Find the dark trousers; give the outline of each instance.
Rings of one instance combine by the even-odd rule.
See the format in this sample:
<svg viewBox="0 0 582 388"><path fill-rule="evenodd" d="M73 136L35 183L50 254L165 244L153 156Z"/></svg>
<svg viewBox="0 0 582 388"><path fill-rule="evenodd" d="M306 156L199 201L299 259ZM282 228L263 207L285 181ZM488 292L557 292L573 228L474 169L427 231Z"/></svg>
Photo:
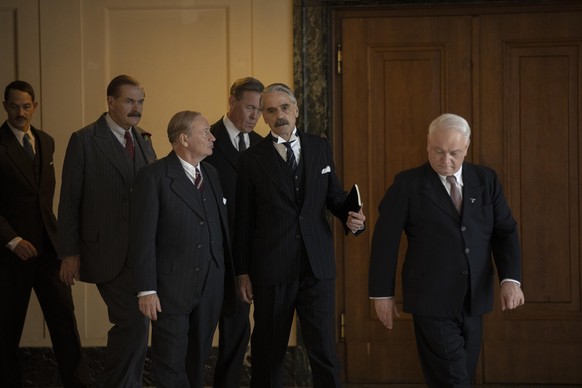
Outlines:
<svg viewBox="0 0 582 388"><path fill-rule="evenodd" d="M213 261L207 264L205 280L203 284L194 285L192 290L181 290L181 292L191 292L196 295L197 301L190 311L186 311L182 313L164 313L164 295L159 295L162 311L158 316L158 320L152 323L152 347L151 351L153 371L157 388L200 388L204 387L205 365L211 350L213 337L221 311L224 289L224 266L218 269Z"/></svg>
<svg viewBox="0 0 582 388"><path fill-rule="evenodd" d="M254 318L255 324L251 339L251 363L252 369L251 388L283 388L283 366L294 314L296 310L300 323L302 336L308 353L313 379L313 387L318 388L340 387L339 374L339 362L335 348L335 279L322 280L315 278L306 259L304 257L300 278L291 284L261 286L253 285L254 307Z"/></svg>
<svg viewBox="0 0 582 388"><path fill-rule="evenodd" d="M81 356L81 346L75 317L71 288L60 281L59 276L60 263L53 254L26 261L19 260L15 255L9 253L0 257L0 295L4 295L2 305L2 317L0 321L0 387L22 387L22 370L19 360L19 345L24 325L32 289L34 289L41 307L49 332L64 387L80 387L90 383L90 375L88 369Z"/></svg>
<svg viewBox="0 0 582 388"><path fill-rule="evenodd" d="M471 316L466 309L456 318L424 316L420 315L413 315L414 326L418 352L425 379L429 387L441 388L454 387L471 387L480 352L482 335L482 315Z"/></svg>
<svg viewBox="0 0 582 388"><path fill-rule="evenodd" d="M107 307L109 320L113 325L108 332L108 336L104 372L98 376L96 386L100 388L139 388L143 385L142 381L143 369L147 350L148 340L149 320L139 311L137 295L133 283L132 272L125 267L118 276L110 282L96 285Z"/></svg>
<svg viewBox="0 0 582 388"><path fill-rule="evenodd" d="M241 368L248 345L250 334L250 324L249 319L250 305L243 302L238 302L235 314L229 317L221 315L219 322L219 337L218 358L215 366L214 379L214 388L240 388Z"/></svg>

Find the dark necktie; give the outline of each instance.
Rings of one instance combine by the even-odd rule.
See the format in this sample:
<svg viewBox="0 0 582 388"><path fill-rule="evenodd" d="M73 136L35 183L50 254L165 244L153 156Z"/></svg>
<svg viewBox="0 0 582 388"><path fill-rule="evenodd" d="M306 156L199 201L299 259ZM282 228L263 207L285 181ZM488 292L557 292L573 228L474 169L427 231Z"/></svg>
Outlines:
<svg viewBox="0 0 582 388"><path fill-rule="evenodd" d="M133 160L134 158L135 150L133 140L131 133L131 129L127 130L125 130L124 137L126 141L125 145L125 149L128 153L131 159Z"/></svg>
<svg viewBox="0 0 582 388"><path fill-rule="evenodd" d="M283 144L286 148L287 149L286 156L286 162L292 172L296 172L295 171L297 167L297 162L291 144L293 143L291 142L284 142Z"/></svg>
<svg viewBox="0 0 582 388"><path fill-rule="evenodd" d="M242 132L241 131L238 135L238 147L239 153L247 149L246 144L244 140L244 133Z"/></svg>
<svg viewBox="0 0 582 388"><path fill-rule="evenodd" d="M31 142L31 140L28 133L25 133L23 139L23 147L26 154L31 161L33 161L35 156L35 155Z"/></svg>
<svg viewBox="0 0 582 388"><path fill-rule="evenodd" d="M202 191L203 187L203 179L198 167L196 167L195 170L195 178L194 183L197 189L201 191Z"/></svg>
<svg viewBox="0 0 582 388"><path fill-rule="evenodd" d="M292 140L294 141L281 143L282 144L286 147L286 162L292 172L294 173L297 167L297 162L292 147L292 143L296 140ZM273 142L277 144L278 143L278 139L274 136L271 133L271 138Z"/></svg>
<svg viewBox="0 0 582 388"><path fill-rule="evenodd" d="M461 213L462 203L461 194L459 189L457 185L457 181L455 176L447 176L446 179L450 185L450 195L453 202L458 212Z"/></svg>

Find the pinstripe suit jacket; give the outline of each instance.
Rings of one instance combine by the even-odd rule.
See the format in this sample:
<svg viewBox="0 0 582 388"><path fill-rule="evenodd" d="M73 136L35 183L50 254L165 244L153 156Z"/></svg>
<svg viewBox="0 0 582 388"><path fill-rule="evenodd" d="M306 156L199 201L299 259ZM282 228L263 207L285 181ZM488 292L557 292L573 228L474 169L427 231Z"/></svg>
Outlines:
<svg viewBox="0 0 582 388"><path fill-rule="evenodd" d="M5 122L0 128L0 180L3 186L0 192L0 240L2 255L13 255L9 250L3 247L10 241L19 236L33 244L37 249L41 249L46 231L54 247L56 247L57 237L57 228L56 219L53 213L53 202L55 183L55 175L53 163L54 141L49 135L33 127L30 129L37 139L36 146L37 153L41 158L40 179L37 183L32 165L24 152L23 148Z"/></svg>
<svg viewBox="0 0 582 388"><path fill-rule="evenodd" d="M62 181L58 214L59 230L59 256L81 255L80 280L92 283L104 283L113 279L121 270L126 262L127 254L130 194L135 176L134 166L124 153L124 149L108 127L104 113L97 121L73 133L69 141L63 166ZM136 152L141 152L147 164L151 163L157 158L150 142L139 135L145 132L139 128L134 128L134 133Z"/></svg>
<svg viewBox="0 0 582 388"><path fill-rule="evenodd" d="M326 208L339 218L346 218L341 210L347 194L340 185L335 172L335 168L328 142L322 138L311 134L299 133L301 144L301 155L305 170L305 179L304 202L302 208L297 207L293 190L287 183L286 171L281 168L280 158L269 136L240 155L236 195L237 213L235 222L234 253L236 275L249 274L253 284L269 285L289 283L298 278L302 245L304 245L314 274L318 279L333 279L336 275L336 271L331 228L326 217Z"/></svg>
<svg viewBox="0 0 582 388"><path fill-rule="evenodd" d="M136 292L151 290L157 291L164 314L185 314L191 311L205 281L202 269L208 261L212 261L211 248L215 256L220 255L224 257L225 273L225 308L231 313L235 302L234 273L230 254L226 205L217 172L212 166L204 162L201 163L204 180L204 193L208 196L212 195L219 207L223 244L212 248L207 233L207 220L203 206L195 187L187 176L175 152L171 151L169 155L155 163L142 169L136 179L134 191L132 195L131 226L133 234L130 239L130 263L135 276Z"/></svg>

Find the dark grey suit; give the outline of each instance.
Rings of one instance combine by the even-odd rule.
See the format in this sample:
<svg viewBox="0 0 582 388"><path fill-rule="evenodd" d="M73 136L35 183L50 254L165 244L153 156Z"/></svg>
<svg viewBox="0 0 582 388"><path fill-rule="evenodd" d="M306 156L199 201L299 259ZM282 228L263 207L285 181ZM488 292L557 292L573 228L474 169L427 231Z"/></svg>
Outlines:
<svg viewBox="0 0 582 388"><path fill-rule="evenodd" d="M301 158L295 176L277 152L270 137L241 154L238 169L234 247L235 268L237 275L249 274L253 287L255 327L251 339L252 387L282 387L282 367L294 310L298 313L304 340L309 353L314 387L328 387L339 386L339 364L335 350L335 280L336 272L332 233L326 215L326 209L341 219L347 219L343 207L347 195L337 178L330 148L326 140L310 134L299 133L301 144Z"/></svg>
<svg viewBox="0 0 582 388"><path fill-rule="evenodd" d="M204 366L211 348L213 335L222 307L223 299L231 312L235 303L234 274L229 246L227 212L216 169L203 162L202 169L204 180L203 190L199 191L189 179L177 155L172 151L168 156L142 170L137 177L132 197L131 228L136 232L130 239L130 262L135 275L136 291L157 291L162 311L152 325L152 355L154 374L158 387L202 387L204 380Z"/></svg>
<svg viewBox="0 0 582 388"><path fill-rule="evenodd" d="M250 326L249 317L250 305L239 301L236 308L236 313L229 317L222 313L219 323L219 351L214 373L214 388L236 387L240 386L240 371L247 348L250 335ZM205 161L211 164L217 169L224 195L227 200L228 218L232 241L234 233L235 205L235 198L237 166L240 153L234 146L222 118L211 126L211 131L215 138L213 154L207 157ZM263 138L255 132L249 132L250 146L254 145Z"/></svg>
<svg viewBox="0 0 582 388"><path fill-rule="evenodd" d="M72 134L67 148L63 169L59 211L59 253L60 257L81 255L80 280L96 284L108 308L109 318L114 325L108 334L108 348L105 370L97 383L104 387L138 387L142 385L141 378L147 345L148 320L139 312L131 274L125 267L128 250L129 218L130 196L136 172L141 167L154 161L156 157L149 138L144 139L141 128L133 128L135 143L135 163L131 160L108 126L104 114L97 121Z"/></svg>
<svg viewBox="0 0 582 388"><path fill-rule="evenodd" d="M0 294L5 296L2 309L4 315L0 320L0 387L19 387L22 383L18 348L33 287L41 306L48 327L64 387L80 386L79 378L88 384L88 373L81 359L81 346L77 329L70 286L63 284L59 279L60 262L56 258L57 222L52 210L55 185L55 176L53 163L54 141L49 135L33 127L29 130L36 140L36 156L32 163L6 122L0 127L0 181L3 187L0 193ZM16 237L20 237L34 245L39 256L24 262L5 246Z"/></svg>

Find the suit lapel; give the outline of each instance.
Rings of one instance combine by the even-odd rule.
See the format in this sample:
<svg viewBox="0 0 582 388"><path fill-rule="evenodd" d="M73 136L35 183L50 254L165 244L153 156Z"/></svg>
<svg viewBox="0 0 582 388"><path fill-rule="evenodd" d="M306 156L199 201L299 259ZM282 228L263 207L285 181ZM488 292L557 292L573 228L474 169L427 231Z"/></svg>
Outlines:
<svg viewBox="0 0 582 388"><path fill-rule="evenodd" d="M154 148L149 145L148 145L141 132L137 128L133 128L133 132L134 136L135 139L138 144L140 152L142 152L143 155L146 163L146 165L153 163L155 160L155 155L152 155L149 151L150 147L152 149Z"/></svg>
<svg viewBox="0 0 582 388"><path fill-rule="evenodd" d="M323 164L318 162L324 151L322 150L318 150L317 144L313 140L313 138L304 135L298 131L298 135L300 136L301 146L301 155L304 164L305 184L304 186L306 198L314 192L319 192L321 189L317 185L316 176L322 172L317 170L317 166Z"/></svg>
<svg viewBox="0 0 582 388"><path fill-rule="evenodd" d="M206 184L211 191L215 199L218 206L221 219L224 230L227 230L228 218L225 205L223 206L225 198L219 195L223 190L219 189L220 182L214 174L209 173L208 164L205 162L201 162L201 166L205 180L205 192L208 193L206 190Z"/></svg>
<svg viewBox="0 0 582 388"><path fill-rule="evenodd" d="M129 185L132 181L133 171L133 167L130 162L129 158L125 157L119 143L108 126L104 115L102 115L97 122L93 139L106 158L111 162L114 167L124 178Z"/></svg>
<svg viewBox="0 0 582 388"><path fill-rule="evenodd" d="M221 118L219 125L218 125L214 134L217 140L214 144L215 144L219 152L223 154L225 158L233 168L235 171L237 165L238 159L240 154L238 150L234 147L229 136L228 132Z"/></svg>
<svg viewBox="0 0 582 388"><path fill-rule="evenodd" d="M0 132L0 141L6 148L6 154L13 162L15 167L33 187L38 187L34 174L34 167L24 152L22 147L8 126L6 122L2 126Z"/></svg>
<svg viewBox="0 0 582 388"><path fill-rule="evenodd" d="M37 142L37 156L40 156L40 167L39 186L43 179L46 175L46 171L50 168L51 164L53 161L53 155L47 150L48 145L45 140L45 138L38 132L41 132L32 126L31 129L35 135L35 138Z"/></svg>
<svg viewBox="0 0 582 388"><path fill-rule="evenodd" d="M200 196L191 180L187 176L181 163L174 151L171 151L167 158L167 167L166 174L171 181L170 188L187 206L201 217L205 218L204 210L201 203Z"/></svg>
<svg viewBox="0 0 582 388"><path fill-rule="evenodd" d="M481 206L484 204L480 203L483 197L484 185L477 179L477 175L475 174L475 170L471 164L465 163L463 165L463 212L471 212L477 206Z"/></svg>
<svg viewBox="0 0 582 388"><path fill-rule="evenodd" d="M254 146L256 152L264 162L260 162L260 168L262 168L267 178L272 181L273 185L282 192L295 204L294 194L291 189L285 190L289 185L283 174L284 172L281 168L280 159L281 157L276 150L270 137L266 137Z"/></svg>

